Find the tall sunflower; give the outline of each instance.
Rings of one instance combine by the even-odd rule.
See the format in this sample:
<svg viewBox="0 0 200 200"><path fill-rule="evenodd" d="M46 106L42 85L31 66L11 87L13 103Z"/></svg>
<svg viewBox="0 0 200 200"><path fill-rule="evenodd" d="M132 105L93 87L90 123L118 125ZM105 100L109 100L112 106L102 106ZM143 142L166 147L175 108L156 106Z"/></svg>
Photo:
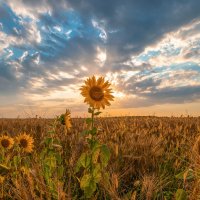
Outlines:
<svg viewBox="0 0 200 200"><path fill-rule="evenodd" d="M85 99L84 102L88 104L92 107L99 109L102 107L104 109L106 104L106 106L110 106L110 102L108 101L113 101L114 97L112 94L111 96L112 90L109 88L111 84L107 81L104 80L104 77L101 77L97 79L96 78L95 76L92 76L85 81L85 85L84 85L80 88L82 96L86 98Z"/></svg>
<svg viewBox="0 0 200 200"><path fill-rule="evenodd" d="M13 146L14 142L13 138L12 138L8 136L4 135L0 137L0 147L1 147L5 149L11 149Z"/></svg>
<svg viewBox="0 0 200 200"><path fill-rule="evenodd" d="M16 141L19 146L24 152L31 153L33 150L34 145L33 144L34 141L33 138L29 135L25 133L23 133L16 137Z"/></svg>
<svg viewBox="0 0 200 200"><path fill-rule="evenodd" d="M71 118L70 114L71 116L71 114L69 110L67 109L66 108L66 112L64 116L65 124L67 130L71 130L69 129L72 127Z"/></svg>

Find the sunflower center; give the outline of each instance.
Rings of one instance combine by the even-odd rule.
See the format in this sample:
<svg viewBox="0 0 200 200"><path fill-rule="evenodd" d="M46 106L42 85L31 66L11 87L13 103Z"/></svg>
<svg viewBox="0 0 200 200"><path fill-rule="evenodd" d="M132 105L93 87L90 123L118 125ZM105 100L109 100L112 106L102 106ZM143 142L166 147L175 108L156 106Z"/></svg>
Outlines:
<svg viewBox="0 0 200 200"><path fill-rule="evenodd" d="M25 139L21 139L20 142L21 147L26 148L28 145L28 141Z"/></svg>
<svg viewBox="0 0 200 200"><path fill-rule="evenodd" d="M91 98L96 101L100 101L104 98L104 94L102 89L100 87L94 86L90 89L89 93Z"/></svg>
<svg viewBox="0 0 200 200"><path fill-rule="evenodd" d="M1 144L4 148L8 148L10 143L9 140L5 139L4 138L1 142Z"/></svg>

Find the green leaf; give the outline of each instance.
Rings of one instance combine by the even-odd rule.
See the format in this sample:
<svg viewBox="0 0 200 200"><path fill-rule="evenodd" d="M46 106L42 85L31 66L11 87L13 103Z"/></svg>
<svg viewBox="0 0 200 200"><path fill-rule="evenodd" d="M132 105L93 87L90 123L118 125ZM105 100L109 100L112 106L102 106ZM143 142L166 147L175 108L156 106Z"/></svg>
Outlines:
<svg viewBox="0 0 200 200"><path fill-rule="evenodd" d="M81 132L81 135L84 136L90 134L91 131L89 130L85 130Z"/></svg>
<svg viewBox="0 0 200 200"><path fill-rule="evenodd" d="M14 166L17 167L20 165L21 158L18 156L14 156L13 159Z"/></svg>
<svg viewBox="0 0 200 200"><path fill-rule="evenodd" d="M101 146L97 140L88 138L87 141L90 146L90 148L93 152L96 148L100 148Z"/></svg>
<svg viewBox="0 0 200 200"><path fill-rule="evenodd" d="M97 131L97 128L95 126L91 131L92 136L93 135L96 135Z"/></svg>
<svg viewBox="0 0 200 200"><path fill-rule="evenodd" d="M79 172L81 167L82 167L82 165L80 161L80 157L76 164L75 169L75 173L78 173Z"/></svg>
<svg viewBox="0 0 200 200"><path fill-rule="evenodd" d="M52 174L50 168L50 166L46 165L44 167L44 174L45 180L49 180L51 178Z"/></svg>
<svg viewBox="0 0 200 200"><path fill-rule="evenodd" d="M80 161L83 167L86 168L90 165L91 159L86 153L83 153L80 158Z"/></svg>
<svg viewBox="0 0 200 200"><path fill-rule="evenodd" d="M48 148L47 154L48 152L48 157L54 157L55 155L55 150L51 148Z"/></svg>
<svg viewBox="0 0 200 200"><path fill-rule="evenodd" d="M101 151L100 155L101 163L103 167L106 167L110 158L110 152L107 146L106 145L102 145L101 147Z"/></svg>
<svg viewBox="0 0 200 200"><path fill-rule="evenodd" d="M102 175L101 174L101 169L100 164L97 164L94 169L93 172L93 179L95 183L98 183L101 179Z"/></svg>
<svg viewBox="0 0 200 200"><path fill-rule="evenodd" d="M110 178L110 176L108 172L104 172L102 178L103 178L105 183L108 185L110 184L110 180L109 182Z"/></svg>
<svg viewBox="0 0 200 200"><path fill-rule="evenodd" d="M44 142L48 147L51 143L52 145L53 139L53 138L45 138Z"/></svg>
<svg viewBox="0 0 200 200"><path fill-rule="evenodd" d="M89 186L85 188L84 192L86 197L87 198L91 198L93 194L96 190L97 188L96 183L92 180L91 179Z"/></svg>
<svg viewBox="0 0 200 200"><path fill-rule="evenodd" d="M93 112L92 108L88 108L88 113L92 113Z"/></svg>
<svg viewBox="0 0 200 200"><path fill-rule="evenodd" d="M92 178L90 174L85 174L82 178L80 182L80 186L81 188L84 192L86 198L90 198L96 190L97 186L96 188L96 184Z"/></svg>
<svg viewBox="0 0 200 200"><path fill-rule="evenodd" d="M45 164L52 168L55 168L56 166L56 158L54 157L49 157L45 159Z"/></svg>
<svg viewBox="0 0 200 200"><path fill-rule="evenodd" d="M80 168L82 167L86 168L90 165L91 159L86 153L82 153L80 157L77 162L75 170L75 173L79 172Z"/></svg>
<svg viewBox="0 0 200 200"><path fill-rule="evenodd" d="M44 159L46 154L47 154L47 148L45 148L41 151L40 155L40 159L43 160Z"/></svg>
<svg viewBox="0 0 200 200"><path fill-rule="evenodd" d="M57 153L56 155L55 153L55 155L58 165L61 165L62 161L62 159L61 155Z"/></svg>
<svg viewBox="0 0 200 200"><path fill-rule="evenodd" d="M65 114L61 114L58 118L58 121L63 125L65 125Z"/></svg>
<svg viewBox="0 0 200 200"><path fill-rule="evenodd" d="M175 196L176 198L176 200L187 200L187 195L186 191L182 189L178 189L176 192Z"/></svg>
<svg viewBox="0 0 200 200"><path fill-rule="evenodd" d="M101 147L102 146L97 140L93 140L92 151L95 151L96 149Z"/></svg>
<svg viewBox="0 0 200 200"><path fill-rule="evenodd" d="M81 178L80 185L81 189L83 189L83 190L87 187L89 187L91 179L91 175L90 174L86 174Z"/></svg>
<svg viewBox="0 0 200 200"><path fill-rule="evenodd" d="M98 111L100 112L97 112L93 114L97 116L99 115L103 112Z"/></svg>
<svg viewBox="0 0 200 200"><path fill-rule="evenodd" d="M90 118L86 118L86 122L88 125L92 123L92 119Z"/></svg>
<svg viewBox="0 0 200 200"><path fill-rule="evenodd" d="M63 178L64 172L64 167L63 166L59 166L58 169L57 173L58 171L58 176L60 179Z"/></svg>

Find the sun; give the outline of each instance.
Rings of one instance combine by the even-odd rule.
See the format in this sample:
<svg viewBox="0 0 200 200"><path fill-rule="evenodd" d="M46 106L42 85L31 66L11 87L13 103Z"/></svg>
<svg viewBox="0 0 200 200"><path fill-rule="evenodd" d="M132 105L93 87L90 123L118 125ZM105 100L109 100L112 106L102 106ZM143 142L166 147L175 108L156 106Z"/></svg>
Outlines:
<svg viewBox="0 0 200 200"><path fill-rule="evenodd" d="M13 138L12 138L8 136L4 135L0 137L0 146L5 149L11 149L13 147L14 143L14 142Z"/></svg>
<svg viewBox="0 0 200 200"><path fill-rule="evenodd" d="M29 135L25 133L22 134L16 137L16 142L19 146L24 152L31 153L33 150L34 145L33 144L34 141L33 138Z"/></svg>
<svg viewBox="0 0 200 200"><path fill-rule="evenodd" d="M99 77L97 80L95 76L92 76L85 81L85 85L84 85L80 88L82 96L86 98L85 99L84 102L97 109L103 108L104 110L105 106L110 106L110 102L108 101L113 101L114 97L115 96L111 95L112 91L113 90L109 88L111 84L107 81L104 80L104 77Z"/></svg>

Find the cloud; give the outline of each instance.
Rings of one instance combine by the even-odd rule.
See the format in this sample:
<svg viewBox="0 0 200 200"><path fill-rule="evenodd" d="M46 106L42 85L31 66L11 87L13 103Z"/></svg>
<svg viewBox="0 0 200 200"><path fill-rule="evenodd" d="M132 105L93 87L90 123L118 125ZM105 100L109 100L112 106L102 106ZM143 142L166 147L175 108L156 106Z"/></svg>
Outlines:
<svg viewBox="0 0 200 200"><path fill-rule="evenodd" d="M198 9L200 5L199 1L192 1L183 3L179 1L158 1L150 2L142 0L143 1L129 1L123 2L118 0L116 1L110 0L106 2L92 1L88 1L80 3L79 1L69 0L69 4L75 9L79 11L83 16L95 16L95 18L99 20L103 20L105 25L105 29L107 33L108 41L108 50L113 56L116 54L115 60L120 58L128 57L132 53L136 53L142 51L145 46L153 43L161 38L165 33L172 31L185 24L197 17L199 17Z"/></svg>
<svg viewBox="0 0 200 200"><path fill-rule="evenodd" d="M124 80L124 77L118 77L118 90L122 91L126 94L127 98L121 100L121 107L137 107L150 106L154 105L171 103L174 104L180 104L188 102L194 102L200 100L200 81L199 77L200 73L200 67L194 63L183 63L185 64L173 65L175 66L159 67L155 68L152 70L147 70L143 73L139 72L130 77L128 80Z"/></svg>
<svg viewBox="0 0 200 200"><path fill-rule="evenodd" d="M97 1L91 1L63 0L59 1L51 0L11 0L0 1L0 96L4 102L3 95L18 95L22 97L17 99L23 103L27 101L31 104L41 100L50 99L63 99L67 97L71 99L78 99L78 88L85 78L94 74L105 76L113 83L113 87L121 102L120 106L147 106L165 103L182 103L199 99L199 92L198 87L200 83L199 77L200 73L199 69L200 63L199 55L200 51L199 36L200 24L200 16L199 12L200 2L196 0L181 2L177 0L161 1L156 0L152 2L145 0L138 1L134 0L123 2L119 0ZM124 104L124 98L131 101ZM80 105L79 101L75 102Z"/></svg>
<svg viewBox="0 0 200 200"><path fill-rule="evenodd" d="M28 1L18 0L6 0L7 3L16 14L20 16L27 17L27 16L34 19L37 19L40 14L42 13L51 11L51 8L47 1L44 0L40 1L32 1L26 0Z"/></svg>
<svg viewBox="0 0 200 200"><path fill-rule="evenodd" d="M14 66L13 66L10 64L6 64L0 61L0 86L1 96L3 96L7 94L14 94L18 91L16 91L18 88L16 82L17 84L17 80L15 76L15 73L12 73L15 71Z"/></svg>

